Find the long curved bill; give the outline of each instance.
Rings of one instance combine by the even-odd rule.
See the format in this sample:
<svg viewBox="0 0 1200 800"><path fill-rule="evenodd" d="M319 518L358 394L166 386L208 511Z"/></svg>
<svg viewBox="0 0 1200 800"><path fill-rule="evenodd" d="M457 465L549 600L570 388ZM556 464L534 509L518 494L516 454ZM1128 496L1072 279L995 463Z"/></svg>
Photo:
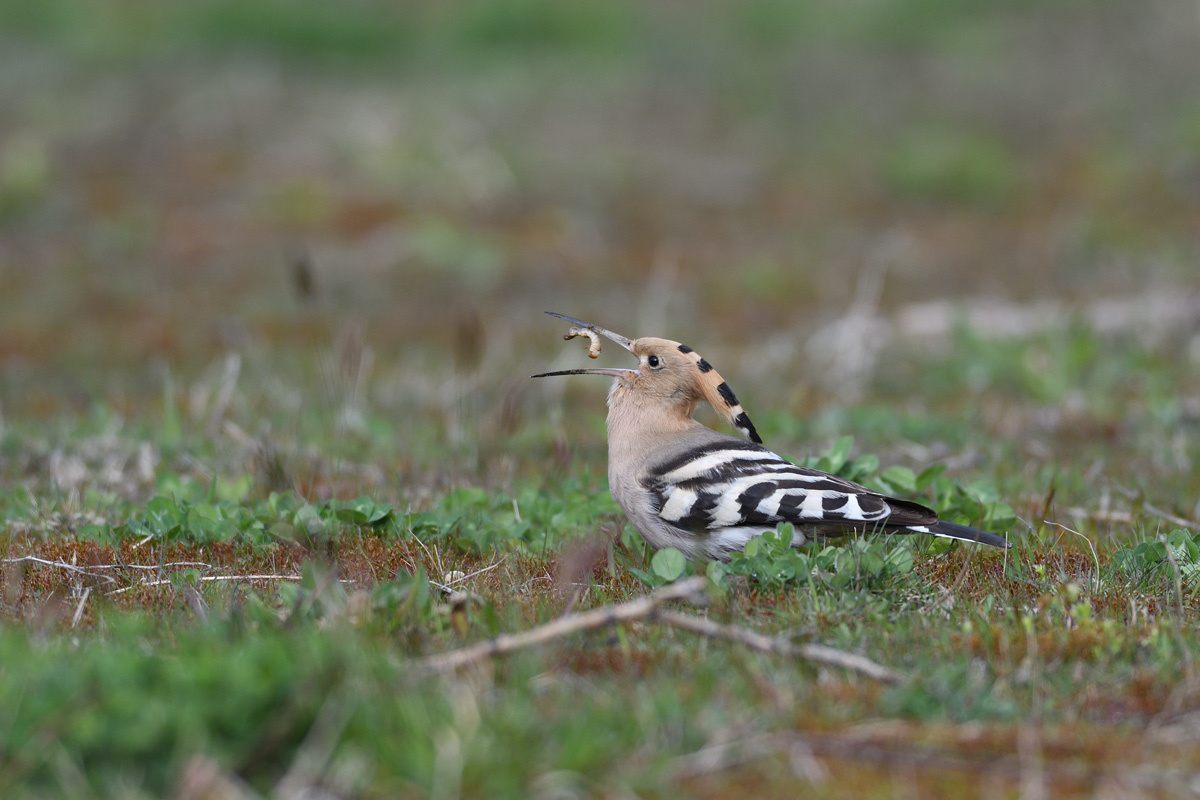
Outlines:
<svg viewBox="0 0 1200 800"><path fill-rule="evenodd" d="M638 370L634 369L618 368L584 368L582 369L576 369L543 373L530 376L532 378L586 374L595 374L619 377L631 374L637 374Z"/></svg>
<svg viewBox="0 0 1200 800"><path fill-rule="evenodd" d="M628 338L611 331L587 322L568 316L554 312L547 311L546 313L569 322L582 328L588 329L617 343L626 349L632 351L631 345L632 341Z"/></svg>

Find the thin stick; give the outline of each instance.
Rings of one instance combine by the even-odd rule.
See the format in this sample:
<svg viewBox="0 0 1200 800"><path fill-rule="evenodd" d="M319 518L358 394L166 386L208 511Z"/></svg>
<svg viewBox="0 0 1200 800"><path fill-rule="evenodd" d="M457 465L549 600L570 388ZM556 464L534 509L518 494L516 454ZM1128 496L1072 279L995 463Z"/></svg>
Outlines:
<svg viewBox="0 0 1200 800"><path fill-rule="evenodd" d="M114 564L108 564L88 565L87 569L93 570L102 569L128 569L133 570L156 571L170 567L185 566L190 566L210 568L212 565L206 562L184 561L177 562L168 562L161 565Z"/></svg>
<svg viewBox="0 0 1200 800"><path fill-rule="evenodd" d="M596 629L653 616L663 604L672 600L684 600L695 603L704 601L707 577L698 576L660 588L649 594L624 603L598 608L561 617L549 623L516 634L505 634L472 646L427 657L420 662L423 668L435 671L448 671L496 656L543 644L578 632Z"/></svg>
<svg viewBox="0 0 1200 800"><path fill-rule="evenodd" d="M201 582L228 581L275 580L300 581L302 576L296 575L262 574L253 574L249 575L203 576L195 579ZM136 588L168 585L173 582L169 579L161 579L152 581L141 582L107 593L111 595L123 593Z"/></svg>
<svg viewBox="0 0 1200 800"><path fill-rule="evenodd" d="M1200 527L1196 521L1187 519L1158 508L1148 503L1143 503L1142 507L1145 512L1158 517L1173 524L1195 530Z"/></svg>
<svg viewBox="0 0 1200 800"><path fill-rule="evenodd" d="M1133 514L1125 511L1103 510L1091 510L1080 507L1071 507L1066 510L1069 515L1078 519L1088 519L1099 522L1131 523L1134 519Z"/></svg>
<svg viewBox="0 0 1200 800"><path fill-rule="evenodd" d="M815 664L844 669L884 683L894 684L903 680L900 674L865 657L819 644L796 645L783 639L773 638L739 626L721 624L705 618L671 611L661 611L656 614L656 619L669 625L707 637L722 639L762 652L798 657Z"/></svg>
<svg viewBox="0 0 1200 800"><path fill-rule="evenodd" d="M763 733L731 741L716 743L673 759L669 771L676 777L692 777L711 774L750 762L785 752L802 739L797 735L787 732Z"/></svg>
<svg viewBox="0 0 1200 800"><path fill-rule="evenodd" d="M21 557L0 559L0 563L13 563L30 562L37 563L49 566L54 566L81 573L86 573L86 569L61 561L53 561L30 555Z"/></svg>
<svg viewBox="0 0 1200 800"><path fill-rule="evenodd" d="M56 567L84 575L91 575L110 582L116 582L116 579L111 576L100 574L92 573L86 568L81 567L61 561L53 561L30 555L16 558L12 558L0 559L0 563L14 563L29 562Z"/></svg>
<svg viewBox="0 0 1200 800"><path fill-rule="evenodd" d="M462 575L444 584L430 579L429 584L446 593L450 593L454 586L479 575L497 568L503 564L507 559L507 555L498 561L486 567L477 570L471 573Z"/></svg>
<svg viewBox="0 0 1200 800"><path fill-rule="evenodd" d="M1079 518L1089 518L1096 521L1122 523L1132 523L1136 517L1130 512L1120 511L1107 511L1099 510L1093 511L1079 507L1071 507L1066 511L1072 516ZM1162 519L1175 525L1195 530L1200 528L1200 523L1172 514L1147 503L1143 503L1142 508L1144 512Z"/></svg>
<svg viewBox="0 0 1200 800"><path fill-rule="evenodd" d="M543 644L575 633L639 619L653 618L675 627L713 638L724 639L758 651L799 657L817 664L845 669L885 683L897 683L902 679L899 674L864 657L816 644L797 645L736 626L722 625L700 617L662 610L661 606L669 601L679 599L694 603L703 600L707 579L700 576L656 590L648 595L620 604L562 616L547 624L519 633L503 635L473 646L428 657L421 662L423 667L435 671L447 671L492 657Z"/></svg>
<svg viewBox="0 0 1200 800"><path fill-rule="evenodd" d="M211 568L210 564L203 562L186 561L172 562L161 565L111 564L98 564L79 566L62 561L52 561L35 556L29 555L16 558L0 559L0 563L14 563L27 562L56 567L81 574L100 578L110 582L116 582L116 578L111 576L97 573L98 570L123 570L160 571L165 568L182 566Z"/></svg>
<svg viewBox="0 0 1200 800"><path fill-rule="evenodd" d="M1195 521L1178 516L1145 502L1144 495L1138 492L1114 483L1114 488L1130 500L1142 499L1142 510L1147 513L1179 526L1194 529L1200 528L1200 524Z"/></svg>

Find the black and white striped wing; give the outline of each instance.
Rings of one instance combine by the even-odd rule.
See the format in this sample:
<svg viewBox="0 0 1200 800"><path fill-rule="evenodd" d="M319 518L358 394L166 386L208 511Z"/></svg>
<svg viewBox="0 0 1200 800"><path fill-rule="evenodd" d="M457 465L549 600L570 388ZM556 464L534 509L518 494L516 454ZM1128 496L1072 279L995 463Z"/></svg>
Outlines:
<svg viewBox="0 0 1200 800"><path fill-rule="evenodd" d="M774 527L782 521L798 525L824 525L857 528L879 525L917 525L935 523L938 515L920 505L881 496L857 484L820 471L797 466L758 446L732 438L695 447L655 467L643 480L644 487L650 492L655 513L665 522L677 528L695 532L750 526Z"/></svg>

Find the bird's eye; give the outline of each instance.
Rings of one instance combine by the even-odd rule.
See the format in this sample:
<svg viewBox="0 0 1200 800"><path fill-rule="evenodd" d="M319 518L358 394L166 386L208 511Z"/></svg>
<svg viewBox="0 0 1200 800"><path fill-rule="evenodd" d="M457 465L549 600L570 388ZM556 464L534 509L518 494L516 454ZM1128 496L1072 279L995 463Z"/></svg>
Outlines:
<svg viewBox="0 0 1200 800"><path fill-rule="evenodd" d="M660 360L658 356L654 355L650 355L647 359L647 364L652 368L657 368L660 364Z"/></svg>

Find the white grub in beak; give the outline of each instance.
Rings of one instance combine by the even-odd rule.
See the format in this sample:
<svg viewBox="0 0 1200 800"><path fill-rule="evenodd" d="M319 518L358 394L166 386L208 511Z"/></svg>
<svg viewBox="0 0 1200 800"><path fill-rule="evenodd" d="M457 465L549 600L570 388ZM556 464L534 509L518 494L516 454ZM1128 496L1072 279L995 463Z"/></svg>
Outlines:
<svg viewBox="0 0 1200 800"><path fill-rule="evenodd" d="M572 335L588 335L587 330L603 336L619 344L624 348L631 351L632 341L626 337L596 325L565 315L548 311L547 314L564 320L578 326L579 332L573 327L567 338L572 338ZM598 352L598 345L593 345Z"/></svg>
<svg viewBox="0 0 1200 800"><path fill-rule="evenodd" d="M601 352L601 345L600 336L594 331L587 328L571 327L566 335L564 335L564 340L569 340L579 336L584 336L588 338L590 343L588 350L588 354L590 358L594 359L598 358Z"/></svg>

